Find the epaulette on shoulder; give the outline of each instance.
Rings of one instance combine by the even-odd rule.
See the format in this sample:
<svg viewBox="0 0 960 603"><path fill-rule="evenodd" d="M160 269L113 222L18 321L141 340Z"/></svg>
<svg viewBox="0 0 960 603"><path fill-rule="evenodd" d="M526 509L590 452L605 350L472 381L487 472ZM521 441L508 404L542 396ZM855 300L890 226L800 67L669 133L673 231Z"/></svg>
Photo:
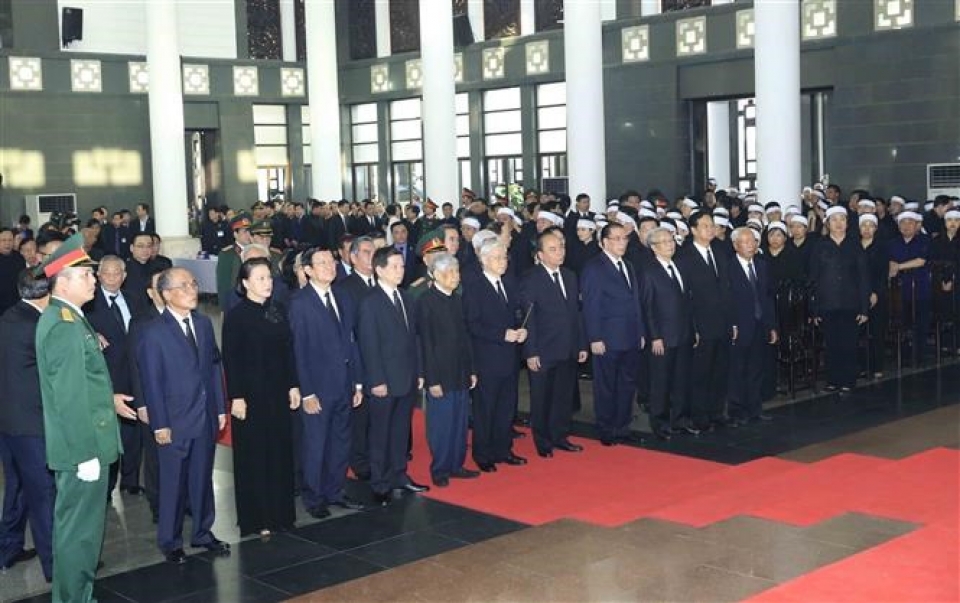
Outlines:
<svg viewBox="0 0 960 603"><path fill-rule="evenodd" d="M68 322L75 322L74 316L71 310L67 308L61 308L60 316L63 321Z"/></svg>

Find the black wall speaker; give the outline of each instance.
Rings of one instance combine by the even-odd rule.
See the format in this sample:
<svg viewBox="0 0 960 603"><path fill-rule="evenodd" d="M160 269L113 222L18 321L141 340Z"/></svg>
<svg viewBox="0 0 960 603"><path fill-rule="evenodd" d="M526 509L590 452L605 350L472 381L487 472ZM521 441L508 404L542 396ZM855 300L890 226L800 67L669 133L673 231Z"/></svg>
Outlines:
<svg viewBox="0 0 960 603"><path fill-rule="evenodd" d="M62 42L62 46L66 47L73 42L82 40L83 32L83 10L79 8L65 7L62 10L61 32Z"/></svg>
<svg viewBox="0 0 960 603"><path fill-rule="evenodd" d="M474 38L472 28L467 14L458 14L453 16L453 23L454 45L457 48L462 48L470 45L474 43Z"/></svg>

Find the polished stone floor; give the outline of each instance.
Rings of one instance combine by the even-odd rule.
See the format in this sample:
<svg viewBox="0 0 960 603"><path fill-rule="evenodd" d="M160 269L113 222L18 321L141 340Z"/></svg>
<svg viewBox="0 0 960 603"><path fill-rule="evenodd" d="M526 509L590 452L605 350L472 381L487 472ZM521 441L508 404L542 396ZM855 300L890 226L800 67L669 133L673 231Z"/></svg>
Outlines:
<svg viewBox="0 0 960 603"><path fill-rule="evenodd" d="M408 497L390 506L354 513L334 511L334 516L319 523L300 511L296 529L262 543L257 537L240 542L233 503L230 449L218 446L215 480L217 507L216 535L235 544L229 559L194 554L184 568L166 566L154 544L154 531L144 499L115 493L108 511L108 526L97 590L100 601L275 601L303 595L304 600L427 600L600 601L627 600L717 601L745 599L915 530L919 523L866 513L847 512L803 526L743 514L704 525L647 517L610 528L566 518L535 526L478 511L469 504L454 505L422 497ZM794 462L813 463L848 453L901 460L934 448L960 448L960 370L955 364L862 386L851 397L811 396L768 409L775 421L662 442L645 438L639 447L734 466L773 456ZM0 600L50 600L37 563L31 560L0 574ZM585 408L577 418L576 432L592 438L589 382L580 383ZM522 493L532 497L561 496L576 483L558 483L554 492ZM633 427L646 437L646 418L639 415ZM367 498L365 485L350 485L356 497ZM958 583L956 572L943 578ZM947 534L955 534L956 526L946 525Z"/></svg>

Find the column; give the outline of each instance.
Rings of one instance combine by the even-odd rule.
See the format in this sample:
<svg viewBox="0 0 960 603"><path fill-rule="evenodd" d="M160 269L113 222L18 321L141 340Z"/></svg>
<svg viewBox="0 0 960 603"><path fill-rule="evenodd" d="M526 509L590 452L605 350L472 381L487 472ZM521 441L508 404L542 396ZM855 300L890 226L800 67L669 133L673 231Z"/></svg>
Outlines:
<svg viewBox="0 0 960 603"><path fill-rule="evenodd" d="M305 5L305 16L308 92L310 115L312 162L311 166L312 196L322 200L340 199L343 195L341 160L340 114L338 80L336 37L335 8L333 0L306 0Z"/></svg>
<svg viewBox="0 0 960 603"><path fill-rule="evenodd" d="M153 196L152 205L158 231L166 240L189 237L187 197L184 114L178 37L177 2L146 2L147 32L147 58L149 73L149 91L148 98Z"/></svg>
<svg viewBox="0 0 960 603"><path fill-rule="evenodd" d="M784 205L796 205L801 190L800 47L800 23L799 0L756 0L754 5L755 27L755 71L757 115L757 186L760 200L764 203L775 200Z"/></svg>
<svg viewBox="0 0 960 603"><path fill-rule="evenodd" d="M468 0L467 5L468 16L473 33L475 42L479 42L485 40L484 0Z"/></svg>
<svg viewBox="0 0 960 603"><path fill-rule="evenodd" d="M707 102L707 138L708 176L717 179L718 188L726 188L730 185L731 171L730 142L730 101L725 101Z"/></svg>
<svg viewBox="0 0 960 603"><path fill-rule="evenodd" d="M657 15L661 13L661 0L641 0L641 15L644 16Z"/></svg>
<svg viewBox="0 0 960 603"><path fill-rule="evenodd" d="M567 123L569 190L571 197L583 192L590 196L593 210L601 210L605 207L606 196L604 99L602 61L601 9L597 2L590 0L576 0L565 2L564 45L567 91Z"/></svg>
<svg viewBox="0 0 960 603"><path fill-rule="evenodd" d="M459 199L458 175L459 171L456 150L456 124L453 39L452 22L452 2L446 0L438 2L419 2L423 83L422 92L422 121L423 133L425 194L439 205L447 201L454 203Z"/></svg>
<svg viewBox="0 0 960 603"><path fill-rule="evenodd" d="M536 33L536 15L535 0L520 0L520 36L530 35ZM565 22L569 18L565 11Z"/></svg>
<svg viewBox="0 0 960 603"><path fill-rule="evenodd" d="M376 48L377 52L377 57L387 57L391 55L390 5L389 0L375 0L375 7Z"/></svg>
<svg viewBox="0 0 960 603"><path fill-rule="evenodd" d="M297 60L296 49L296 25L294 0L279 0L282 49L282 60L286 62L294 62Z"/></svg>

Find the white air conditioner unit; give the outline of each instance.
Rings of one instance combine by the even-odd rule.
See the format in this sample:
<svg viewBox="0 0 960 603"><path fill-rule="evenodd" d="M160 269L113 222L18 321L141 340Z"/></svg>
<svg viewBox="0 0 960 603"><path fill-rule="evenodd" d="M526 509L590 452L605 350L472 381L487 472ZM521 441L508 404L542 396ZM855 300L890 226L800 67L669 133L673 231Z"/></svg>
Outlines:
<svg viewBox="0 0 960 603"><path fill-rule="evenodd" d="M565 194L569 194L569 183L567 177L546 177L541 179L541 193L547 192L551 192L556 195Z"/></svg>
<svg viewBox="0 0 960 603"><path fill-rule="evenodd" d="M25 196L25 212L31 219L31 224L36 228L49 221L52 213L58 211L62 213L77 213L76 193L64 193L52 194L48 193L44 194L30 195Z"/></svg>
<svg viewBox="0 0 960 603"><path fill-rule="evenodd" d="M927 164L927 200L931 200L940 195L947 195L953 197L960 197L960 163L945 163L941 164Z"/></svg>

